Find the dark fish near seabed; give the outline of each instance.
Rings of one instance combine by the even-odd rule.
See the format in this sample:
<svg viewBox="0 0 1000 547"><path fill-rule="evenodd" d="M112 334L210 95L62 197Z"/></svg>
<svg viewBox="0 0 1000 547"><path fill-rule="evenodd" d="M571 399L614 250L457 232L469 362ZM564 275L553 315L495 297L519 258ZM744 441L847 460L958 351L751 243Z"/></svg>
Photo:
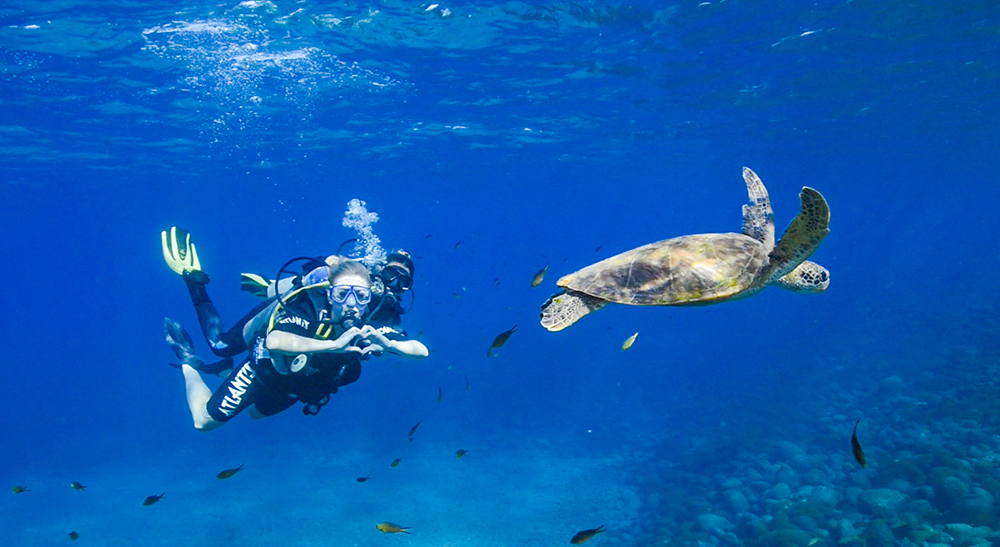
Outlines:
<svg viewBox="0 0 1000 547"><path fill-rule="evenodd" d="M586 542L596 535L605 531L603 523L602 525L595 529L590 529L582 531L577 533L571 538L570 542L573 544L582 544Z"/></svg>
<svg viewBox="0 0 1000 547"><path fill-rule="evenodd" d="M231 477L241 470L243 469L244 465L241 464L239 467L222 471L217 476L218 479L227 479Z"/></svg>
<svg viewBox="0 0 1000 547"><path fill-rule="evenodd" d="M455 244L454 249L457 250L458 250L461 244L461 241L459 241Z"/></svg>
<svg viewBox="0 0 1000 547"><path fill-rule="evenodd" d="M391 462L390 467L394 468L398 466L401 462L401 459L396 459Z"/></svg>
<svg viewBox="0 0 1000 547"><path fill-rule="evenodd" d="M12 489L13 493L17 494L22 493L28 491L27 487L21 486L14 486Z"/></svg>
<svg viewBox="0 0 1000 547"><path fill-rule="evenodd" d="M491 357L492 351L493 349L497 349L504 345L513 333L516 331L517 325L508 330L496 336L489 349L487 353L487 358Z"/></svg>
<svg viewBox="0 0 1000 547"><path fill-rule="evenodd" d="M456 451L455 455L457 458L461 458L465 456L468 452L464 449L460 449Z"/></svg>
<svg viewBox="0 0 1000 547"><path fill-rule="evenodd" d="M418 421L416 425L413 426L410 430L408 434L408 436L412 438L412 437L422 422L423 421Z"/></svg>
<svg viewBox="0 0 1000 547"><path fill-rule="evenodd" d="M438 392L437 403L440 404L442 400L443 395L441 387L439 385Z"/></svg>
<svg viewBox="0 0 1000 547"><path fill-rule="evenodd" d="M371 477L370 473L368 476L362 477L358 477L356 480L357 482L362 483L367 482Z"/></svg>
<svg viewBox="0 0 1000 547"><path fill-rule="evenodd" d="M547 263L544 267L535 274L531 282L531 287L536 287L541 284L544 278L545 273L546 273L549 266Z"/></svg>
<svg viewBox="0 0 1000 547"><path fill-rule="evenodd" d="M70 484L70 485L73 489L82 491L86 489L86 486L85 486L80 483L76 481L75 481Z"/></svg>
<svg viewBox="0 0 1000 547"><path fill-rule="evenodd" d="M852 450L855 458L862 467L865 468L866 462L864 454L860 444L857 437L857 429L860 419L856 423L853 430L851 443L852 445Z"/></svg>
<svg viewBox="0 0 1000 547"><path fill-rule="evenodd" d="M383 522L376 525L376 529L384 533L408 533L407 531L410 527L402 527L398 525L388 522Z"/></svg>
<svg viewBox="0 0 1000 547"><path fill-rule="evenodd" d="M602 245L600 245L595 249L594 253L595 251L595 253L600 251L602 247Z"/></svg>
<svg viewBox="0 0 1000 547"><path fill-rule="evenodd" d="M80 538L80 534L74 531L73 531L69 533L69 538L74 541Z"/></svg>
<svg viewBox="0 0 1000 547"><path fill-rule="evenodd" d="M143 505L146 506L150 506L156 503L165 496L165 493L158 495L153 495L149 496L144 500Z"/></svg>
<svg viewBox="0 0 1000 547"><path fill-rule="evenodd" d="M467 378L466 379L466 390L469 391L470 391L470 384Z"/></svg>

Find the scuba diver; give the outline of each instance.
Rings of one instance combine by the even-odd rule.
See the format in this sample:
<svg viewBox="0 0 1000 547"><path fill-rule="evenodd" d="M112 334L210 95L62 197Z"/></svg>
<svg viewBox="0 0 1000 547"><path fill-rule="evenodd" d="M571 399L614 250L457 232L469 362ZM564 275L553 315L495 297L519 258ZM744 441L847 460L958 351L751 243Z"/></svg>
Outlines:
<svg viewBox="0 0 1000 547"><path fill-rule="evenodd" d="M386 255L385 262L369 268L372 280L373 301L371 305L370 322L397 327L401 324L401 316L409 311L402 306L402 298L413 286L414 264L410 254L406 250L398 249ZM241 275L241 289L264 299L273 297L277 289L274 282L259 274L245 273ZM355 240L347 240L340 247L347 243Z"/></svg>
<svg viewBox="0 0 1000 547"><path fill-rule="evenodd" d="M200 361L194 354L189 337L179 324L167 320L167 339L181 360L189 406L196 429L205 431L218 428L246 408L255 419L277 414L301 400L305 415L316 414L342 386L352 383L360 377L362 361L386 351L406 357L423 358L429 353L419 341L406 339L404 335L389 325L376 327L365 322L373 296L370 274L362 263L339 256L332 256L303 276L288 290L275 296L258 312L241 319L244 346L251 348L247 358L232 371L214 394L203 381L197 369ZM200 271L200 264L188 233L181 247L172 229L172 255L184 262L181 271ZM239 346L239 342L230 336L225 352Z"/></svg>
<svg viewBox="0 0 1000 547"><path fill-rule="evenodd" d="M247 325L274 306L278 294L301 282L301 277L307 277L310 283L315 284L326 279L326 269L321 267L324 259L303 257L302 276L286 278L276 283L261 275L249 273L241 274L241 289L264 299L230 329L225 331L220 315L206 291L210 276L201 269L200 259L189 232L180 227L173 227L168 231L161 232L162 252L167 265L184 280L196 311L202 332L212 352L223 360L213 363L206 363L194 354L190 338L179 323L168 318L165 322L165 336L181 362L199 371L218 375L233 368L233 357L248 349L251 328ZM414 264L409 253L401 249L389 253L384 264L373 267L371 272L373 301L368 322L378 325L386 325L398 328L401 323L401 315L409 311L401 305L404 294L413 287ZM279 273L279 277L294 260L286 264ZM340 248L353 240L342 243Z"/></svg>

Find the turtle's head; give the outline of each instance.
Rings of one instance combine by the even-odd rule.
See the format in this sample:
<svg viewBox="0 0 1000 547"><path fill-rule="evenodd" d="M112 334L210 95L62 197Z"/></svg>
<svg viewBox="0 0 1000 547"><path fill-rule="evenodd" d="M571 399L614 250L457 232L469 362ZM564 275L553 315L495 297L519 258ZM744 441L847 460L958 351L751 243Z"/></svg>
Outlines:
<svg viewBox="0 0 1000 547"><path fill-rule="evenodd" d="M777 280L775 284L780 287L797 292L805 292L812 293L823 292L828 288L830 281L830 274L828 270L822 266L814 262L806 260L789 273Z"/></svg>

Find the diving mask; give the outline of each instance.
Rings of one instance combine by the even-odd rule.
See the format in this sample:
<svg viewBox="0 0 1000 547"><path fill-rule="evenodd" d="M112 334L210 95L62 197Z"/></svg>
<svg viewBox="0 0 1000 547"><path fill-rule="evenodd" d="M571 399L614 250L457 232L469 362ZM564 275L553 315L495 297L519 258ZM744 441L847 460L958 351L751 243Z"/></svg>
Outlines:
<svg viewBox="0 0 1000 547"><path fill-rule="evenodd" d="M365 306L372 301L372 293L369 287L349 285L334 285L329 288L328 293L328 297L331 302L344 305L349 305L349 299L353 296L356 305L361 306Z"/></svg>
<svg viewBox="0 0 1000 547"><path fill-rule="evenodd" d="M388 265L381 271L381 276L386 286L395 292L400 292L408 290L412 287L413 279L409 272L400 266L392 265Z"/></svg>

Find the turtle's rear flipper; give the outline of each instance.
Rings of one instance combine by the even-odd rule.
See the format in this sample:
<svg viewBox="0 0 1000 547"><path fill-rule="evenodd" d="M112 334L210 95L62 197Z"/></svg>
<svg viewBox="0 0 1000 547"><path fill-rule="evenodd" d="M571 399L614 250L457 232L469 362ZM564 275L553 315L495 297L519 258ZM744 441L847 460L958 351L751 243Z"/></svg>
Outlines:
<svg viewBox="0 0 1000 547"><path fill-rule="evenodd" d="M563 291L554 295L542 306L541 325L548 330L553 332L562 330L570 326L584 316L603 307L607 301L574 291Z"/></svg>
<svg viewBox="0 0 1000 547"><path fill-rule="evenodd" d="M791 272L810 256L818 247L829 232L830 210L825 198L817 191L805 186L800 193L801 211L791 223L770 255L769 266L766 279L771 283Z"/></svg>

